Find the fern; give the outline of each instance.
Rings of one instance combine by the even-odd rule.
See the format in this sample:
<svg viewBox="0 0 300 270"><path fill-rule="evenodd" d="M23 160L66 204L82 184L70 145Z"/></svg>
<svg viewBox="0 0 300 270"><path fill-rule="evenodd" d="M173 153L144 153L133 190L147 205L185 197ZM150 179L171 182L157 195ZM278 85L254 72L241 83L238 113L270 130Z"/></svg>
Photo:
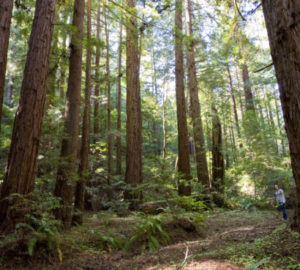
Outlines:
<svg viewBox="0 0 300 270"><path fill-rule="evenodd" d="M134 243L141 242L146 242L146 244L145 248L147 248L151 251L153 251L159 248L161 244L166 244L169 242L170 238L168 234L163 230L162 225L162 221L160 216L150 216L144 215L141 221L138 225L133 235L129 240L124 248L125 251L129 249Z"/></svg>

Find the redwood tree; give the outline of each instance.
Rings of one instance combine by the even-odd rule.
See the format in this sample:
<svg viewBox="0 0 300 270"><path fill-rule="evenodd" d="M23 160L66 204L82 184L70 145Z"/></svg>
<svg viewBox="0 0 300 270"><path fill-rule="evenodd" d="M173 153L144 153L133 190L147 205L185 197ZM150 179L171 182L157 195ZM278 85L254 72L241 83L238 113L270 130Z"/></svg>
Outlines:
<svg viewBox="0 0 300 270"><path fill-rule="evenodd" d="M66 95L65 122L65 134L62 141L61 154L61 161L58 167L55 190L54 193L56 196L61 198L61 205L55 214L57 219L62 220L64 227L69 228L71 224L72 216L72 207L74 179L74 175L76 164L79 129L79 123L81 82L82 62L82 44L83 32L84 10L85 4L84 0L75 0L73 18L73 25L76 30L76 32L72 35L70 47L71 49L69 63L69 70L68 87Z"/></svg>
<svg viewBox="0 0 300 270"><path fill-rule="evenodd" d="M294 224L300 230L300 139L300 87L300 22L300 2L297 0L262 0L263 8L273 61L279 86L280 96L283 112L287 136L288 137L291 159L293 173L296 185L297 207L297 211Z"/></svg>
<svg viewBox="0 0 300 270"><path fill-rule="evenodd" d="M207 164L205 146L201 115L201 109L198 94L198 85L196 73L196 68L194 52L194 45L192 25L192 15L191 0L185 0L186 2L187 33L189 38L187 57L188 73L188 82L190 94L190 99L191 115L193 126L193 135L194 137L197 167L197 176L199 181L206 189L207 192L209 188L209 176Z"/></svg>
<svg viewBox="0 0 300 270"><path fill-rule="evenodd" d="M11 145L8 159L8 163L1 191L0 202L0 221L2 228L7 230L12 227L8 225L14 225L14 219L19 218L17 209L12 208L10 212L9 206L16 204L17 199L11 200L6 199L8 196L16 193L27 196L33 191L37 157L39 145L45 100L46 90L46 82L48 70L50 47L54 23L53 22L55 13L55 0L37 0L34 19L30 38L21 91L21 96L14 123ZM20 212L20 216L25 213ZM12 224L8 224L11 220Z"/></svg>
<svg viewBox="0 0 300 270"><path fill-rule="evenodd" d="M127 4L131 11L126 26L126 78L127 92L126 111L127 115L126 128L126 140L127 144L126 155L126 167L125 182L133 188L142 182L142 136L141 132L142 128L141 107L140 88L139 83L139 49L138 26L135 14L136 13L135 8L136 0L127 0ZM136 209L141 198L141 194L134 193L128 190L124 195L126 200L130 201L130 209Z"/></svg>
<svg viewBox="0 0 300 270"><path fill-rule="evenodd" d="M117 148L116 167L116 174L120 175L122 171L122 154L121 149L122 145L121 134L121 119L122 91L121 83L122 71L122 43L123 23L121 18L120 23L119 43L118 56L118 68L117 89L117 127L118 133L116 143Z"/></svg>
<svg viewBox="0 0 300 270"><path fill-rule="evenodd" d="M190 173L189 150L187 125L186 106L185 96L184 89L184 72L183 51L182 18L183 4L181 0L176 0L175 25L175 60L176 92L177 117L178 137L178 170L181 179L188 180L191 178ZM191 195L191 190L190 185L186 183L179 183L179 189L178 191L180 195Z"/></svg>
<svg viewBox="0 0 300 270"><path fill-rule="evenodd" d="M222 152L222 133L221 124L219 119L217 110L213 102L212 105L212 175L213 199L216 204L220 207L222 207L224 203L224 197L223 199L224 193L224 160Z"/></svg>
<svg viewBox="0 0 300 270"><path fill-rule="evenodd" d="M11 21L13 6L13 0L1 0L0 3L0 15L1 13L0 20L0 130L1 128L2 112L3 98L4 94L5 78L7 59L7 54L9 42L10 29Z"/></svg>
<svg viewBox="0 0 300 270"><path fill-rule="evenodd" d="M76 182L75 199L75 214L73 220L81 225L82 222L82 213L84 209L84 203L85 185L88 180L89 150L90 152L90 111L91 103L90 105L91 91L91 48L92 47L88 46L86 56L86 73L85 90L84 111L82 129L82 134L80 154L79 177L81 178ZM91 40L91 0L87 0L87 40Z"/></svg>

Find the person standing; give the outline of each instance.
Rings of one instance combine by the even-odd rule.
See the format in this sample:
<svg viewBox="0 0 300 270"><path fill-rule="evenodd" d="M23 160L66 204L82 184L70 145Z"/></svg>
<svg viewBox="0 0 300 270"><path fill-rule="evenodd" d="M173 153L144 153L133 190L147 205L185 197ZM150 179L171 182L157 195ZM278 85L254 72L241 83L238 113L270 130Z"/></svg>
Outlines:
<svg viewBox="0 0 300 270"><path fill-rule="evenodd" d="M279 188L279 186L277 185L273 186L275 187L276 193L275 191L276 202L279 206L276 208L283 213L283 217L282 220L287 220L287 215L285 205L286 200L285 198L283 189Z"/></svg>

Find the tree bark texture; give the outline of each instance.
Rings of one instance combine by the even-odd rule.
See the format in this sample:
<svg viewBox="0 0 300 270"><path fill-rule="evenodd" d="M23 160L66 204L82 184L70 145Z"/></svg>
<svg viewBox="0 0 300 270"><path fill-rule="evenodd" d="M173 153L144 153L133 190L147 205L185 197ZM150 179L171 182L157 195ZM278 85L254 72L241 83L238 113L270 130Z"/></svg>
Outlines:
<svg viewBox="0 0 300 270"><path fill-rule="evenodd" d="M89 179L88 174L89 157L90 145L90 111L91 103L90 105L91 91L91 47L87 45L86 62L86 71L85 92L84 111L82 129L82 134L80 154L79 175L79 179L76 184L75 197L75 212L74 219L77 223L82 224L82 213L84 209L84 202L85 186ZM91 39L91 0L87 0L87 40L90 41Z"/></svg>
<svg viewBox="0 0 300 270"><path fill-rule="evenodd" d="M273 61L279 86L280 96L283 112L287 136L288 137L291 159L293 173L296 185L297 207L297 212L294 224L300 231L300 139L300 87L300 2L297 0L262 0L263 8Z"/></svg>
<svg viewBox="0 0 300 270"><path fill-rule="evenodd" d="M184 89L184 74L183 49L182 18L183 4L181 0L176 0L175 23L175 65L176 87L176 94L177 116L178 138L178 170L181 179L187 180L187 181L191 179L190 170L189 152L188 133L187 126L186 105ZM179 189L178 191L180 195L187 195L187 196L191 194L191 186L187 183L179 183Z"/></svg>
<svg viewBox="0 0 300 270"><path fill-rule="evenodd" d="M13 130L11 145L8 159L8 163L1 191L0 208L0 221L3 226L10 220L13 224L14 217L10 215L9 207L17 201L15 200L10 201L5 199L9 194L17 193L25 196L31 193L34 187L34 181L39 144L46 92L46 84L49 61L50 47L53 30L53 23L55 12L55 0L37 0L36 5L35 13L26 61L19 105L16 113Z"/></svg>
<svg viewBox="0 0 300 270"><path fill-rule="evenodd" d="M212 104L212 179L212 185L214 193L213 194L213 199L216 204L220 207L224 205L224 197L223 199L224 191L224 160L222 152L222 133L221 124L219 119L217 110L214 104Z"/></svg>
<svg viewBox="0 0 300 270"><path fill-rule="evenodd" d="M112 171L112 149L111 118L111 92L110 71L110 56L109 39L108 22L107 17L107 13L108 11L105 7L104 11L105 21L105 26L106 46L106 74L107 94L107 159L108 185L110 182L110 178Z"/></svg>
<svg viewBox="0 0 300 270"><path fill-rule="evenodd" d="M70 47L71 49L69 63L69 70L68 87L66 95L65 120L65 134L62 141L61 156L61 161L58 168L54 195L61 198L61 207L55 212L56 218L61 220L66 229L71 226L72 216L72 204L73 196L74 176L76 164L78 143L79 127L80 102L82 62L82 46L83 30L84 10L85 4L84 0L75 0L74 6L73 21L72 25L78 30L72 35Z"/></svg>
<svg viewBox="0 0 300 270"><path fill-rule="evenodd" d="M10 30L11 21L13 6L13 0L1 0L0 3L0 15L1 13L0 22L0 128L1 130L2 111L4 92L5 83L5 79L7 60L7 55L9 42Z"/></svg>
<svg viewBox="0 0 300 270"><path fill-rule="evenodd" d="M193 126L193 134L194 138L196 159L197 169L197 176L199 181L208 191L209 187L209 176L207 162L206 157L206 153L202 122L201 115L201 109L198 94L198 85L196 73L196 68L194 52L194 45L192 25L192 16L191 0L185 0L186 4L187 35L189 39L187 56L188 74L188 82L190 94L190 103L191 115Z"/></svg>
<svg viewBox="0 0 300 270"><path fill-rule="evenodd" d="M246 62L245 61L242 65L242 75L244 86L245 101L246 107L246 111L251 111L255 112L255 108L254 104L253 95L251 87L251 84L249 76L248 66Z"/></svg>
<svg viewBox="0 0 300 270"><path fill-rule="evenodd" d="M126 129L126 140L127 144L126 159L126 167L125 182L131 186L134 187L142 182L142 136L141 131L142 127L141 106L139 79L139 56L138 27L136 17L132 15L127 21L126 34L127 32L126 43L126 75L127 93L126 110L127 114ZM126 200L131 201L131 209L136 209L141 198L141 194L138 194L129 192L125 192L124 196ZM127 0L128 7L135 13L135 0Z"/></svg>
<svg viewBox="0 0 300 270"><path fill-rule="evenodd" d="M239 137L241 137L239 123L238 115L237 110L236 102L235 98L233 85L232 78L230 70L230 67L228 63L226 66L228 75L230 90L231 97L232 99L232 103L234 115L235 123L237 131Z"/></svg>
<svg viewBox="0 0 300 270"><path fill-rule="evenodd" d="M96 52L95 69L95 74L96 82L95 87L94 114L94 127L93 125L94 131L94 143L98 142L97 141L100 130L99 123L99 106L100 86L100 75L99 77L100 61L101 49L99 43L96 48ZM97 16L97 24L96 37L97 41L100 41L100 34L101 30L100 19L100 7L98 7Z"/></svg>
<svg viewBox="0 0 300 270"><path fill-rule="evenodd" d="M117 150L116 167L116 173L117 175L121 175L122 171L122 147L121 126L121 120L122 100L122 90L121 86L122 70L122 44L123 24L122 19L120 19L120 31L119 35L118 64L118 68L117 89L117 127L118 133L116 141Z"/></svg>

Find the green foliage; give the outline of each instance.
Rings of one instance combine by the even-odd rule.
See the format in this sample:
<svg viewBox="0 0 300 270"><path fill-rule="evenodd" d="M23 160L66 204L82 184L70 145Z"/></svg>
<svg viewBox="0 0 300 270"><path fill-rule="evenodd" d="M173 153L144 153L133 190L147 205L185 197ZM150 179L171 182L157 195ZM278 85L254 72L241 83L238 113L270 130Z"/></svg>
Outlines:
<svg viewBox="0 0 300 270"><path fill-rule="evenodd" d="M253 264L245 268L245 270L256 270L262 265L271 259L268 257L266 258L265 258L256 263Z"/></svg>
<svg viewBox="0 0 300 270"><path fill-rule="evenodd" d="M127 250L131 248L130 247L138 242L142 242L144 243L142 248L143 250L148 249L151 251L153 251L159 248L161 244L167 244L170 240L169 236L166 231L163 230L162 223L162 216L156 216L142 215L140 220L133 235L129 240L123 250Z"/></svg>
<svg viewBox="0 0 300 270"><path fill-rule="evenodd" d="M202 201L200 201L195 198L191 196L176 196L173 200L175 204L176 204L187 211L191 211L204 212L204 211L206 208L206 206L204 202Z"/></svg>
<svg viewBox="0 0 300 270"><path fill-rule="evenodd" d="M247 210L266 209L271 207L271 205L265 200L267 199L261 198L255 198L247 196L246 196L239 201L239 202L241 210Z"/></svg>

